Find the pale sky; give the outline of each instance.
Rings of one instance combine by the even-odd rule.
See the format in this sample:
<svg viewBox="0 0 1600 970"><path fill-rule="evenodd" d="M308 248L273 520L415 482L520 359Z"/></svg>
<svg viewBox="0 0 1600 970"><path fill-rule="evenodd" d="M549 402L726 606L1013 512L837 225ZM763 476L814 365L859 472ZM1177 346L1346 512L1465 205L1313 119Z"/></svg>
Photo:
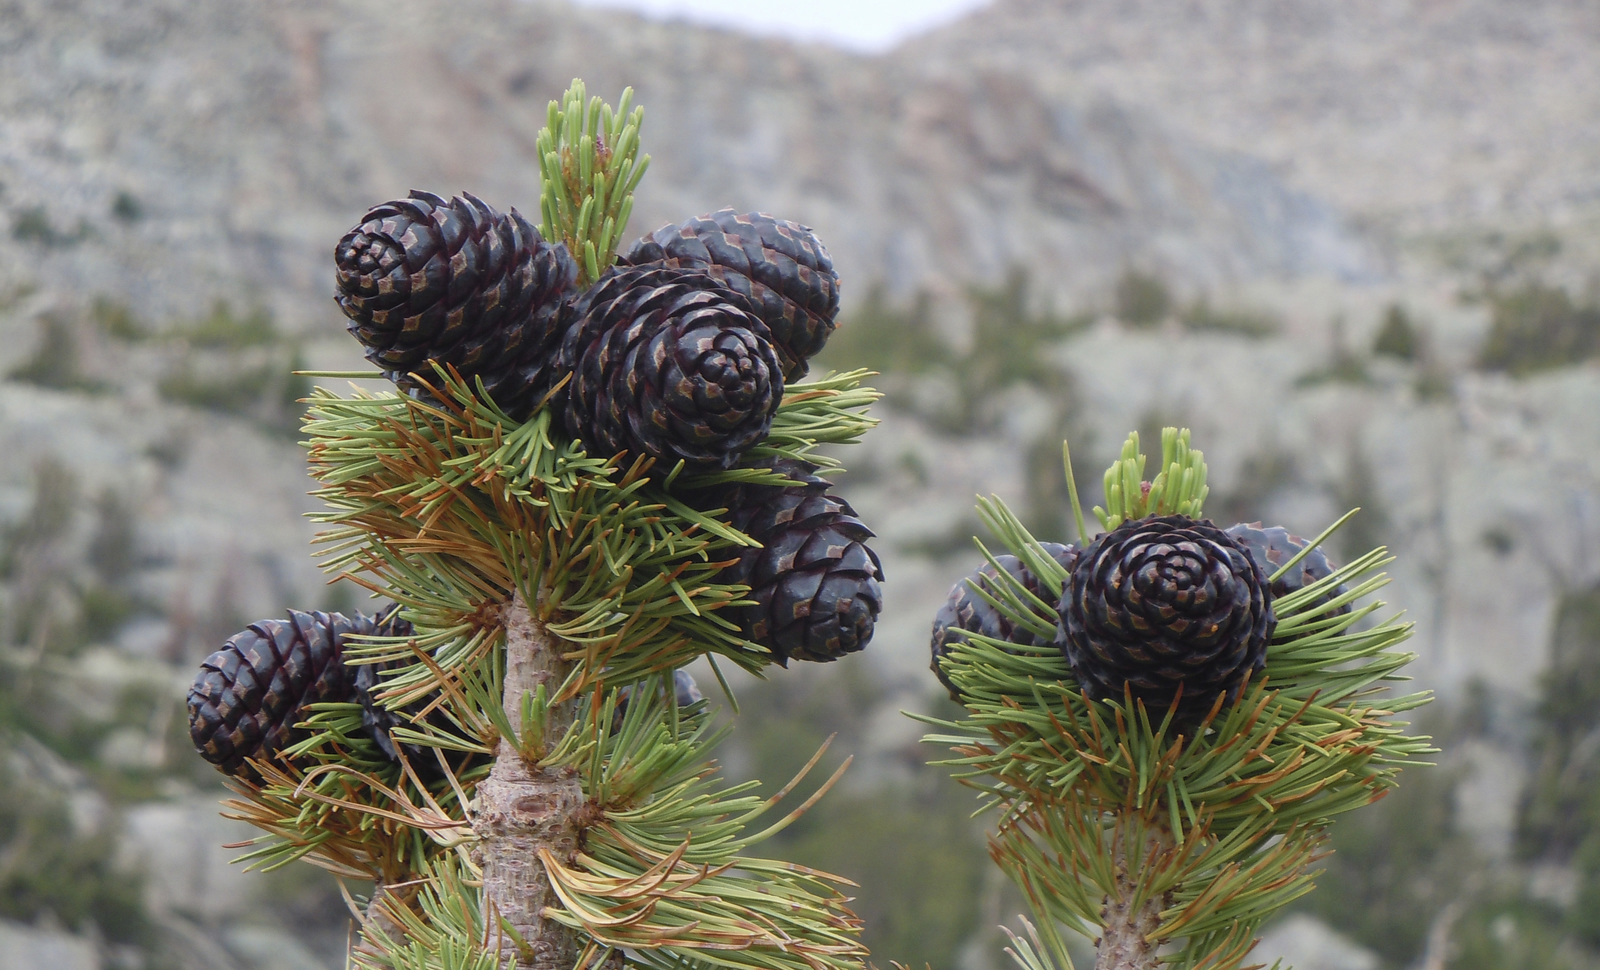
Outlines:
<svg viewBox="0 0 1600 970"><path fill-rule="evenodd" d="M907 36L950 21L985 4L987 0L597 0L595 0L575 0L582 6L627 8L660 19L681 19L789 38L833 43L856 50L873 52L885 50Z"/></svg>

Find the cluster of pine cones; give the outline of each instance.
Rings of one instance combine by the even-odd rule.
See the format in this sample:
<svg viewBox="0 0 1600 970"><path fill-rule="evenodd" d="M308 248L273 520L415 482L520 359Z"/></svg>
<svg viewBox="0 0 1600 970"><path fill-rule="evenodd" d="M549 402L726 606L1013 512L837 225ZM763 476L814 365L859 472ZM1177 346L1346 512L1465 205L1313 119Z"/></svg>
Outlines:
<svg viewBox="0 0 1600 970"><path fill-rule="evenodd" d="M588 288L579 288L577 266L564 244L548 241L514 209L503 215L470 194L448 200L416 191L372 209L335 247L338 302L368 359L403 390L420 398L433 395L434 364L456 373L514 420L525 420L542 406L550 408L556 428L597 456L647 456L656 471L734 469L769 431L787 383L800 378L835 326L840 291L829 254L807 227L766 215L725 209L642 237ZM729 523L758 541L721 574L728 582L749 585L752 603L731 613L745 638L766 648L775 662L833 660L866 646L881 608L881 564L865 543L871 533L810 462L784 459L763 462L789 485L739 484L685 491L679 496L701 510L726 509ZM254 776L245 759L271 757L289 745L309 703L356 700L363 704L365 726L388 758L399 760L390 732L403 718L373 703L379 668L343 664L343 644L350 635L410 635L398 619L291 611L289 619L256 623L207 659L189 695L191 736L201 754L229 775ZM680 702L698 698L691 681Z"/></svg>
<svg viewBox="0 0 1600 970"><path fill-rule="evenodd" d="M1156 720L1172 708L1179 725L1190 725L1210 712L1220 695L1232 705L1262 666L1276 624L1273 601L1331 575L1336 569L1320 549L1311 549L1291 572L1269 583L1268 578L1309 544L1282 528L1242 522L1223 531L1209 521L1168 514L1132 520L1096 537L1086 548L1044 542L1043 549L1069 573L1064 588L1051 588L1013 555L998 556L956 584L934 621L931 642L933 672L959 703L962 695L944 665L955 641L973 634L1024 647L1054 647L1062 651L1084 694L1091 699L1140 700ZM1001 569L1040 602L1053 606L1058 617L1053 637L1048 640L1018 627L991 601L1002 599ZM1334 605L1342 587L1311 608L1332 616L1350 612L1347 604Z"/></svg>
<svg viewBox="0 0 1600 970"><path fill-rule="evenodd" d="M577 266L562 243L548 241L514 209L503 215L470 194L450 200L415 190L410 197L376 206L335 247L338 301L368 358L404 391L428 393L417 379L435 380L431 364L452 368L515 420L523 420L547 400L561 430L601 458L621 453L653 458L657 469L717 470L738 467L746 451L766 437L787 383L801 377L836 325L840 287L828 252L808 227L767 215L726 209L659 230L635 242L591 287L579 290ZM872 534L808 463L787 460L768 465L793 484L785 487L748 485L687 492L681 497L704 510L726 508L732 524L763 545L745 552L724 577L750 586L756 604L735 615L746 638L767 648L777 662L832 660L866 646L881 606L881 564L864 542Z"/></svg>
<svg viewBox="0 0 1600 970"><path fill-rule="evenodd" d="M723 210L641 238L589 288L579 290L577 265L564 244L547 240L514 209L503 215L470 194L449 200L415 190L408 198L377 205L336 246L338 301L368 358L401 388L416 394L421 379L435 382L432 364L455 369L472 387L479 381L498 407L515 420L525 420L548 396L565 431L603 458L622 451L653 457L664 471L682 459L690 469L727 469L767 433L787 382L801 377L835 325L840 291L829 254L807 227L763 214Z"/></svg>

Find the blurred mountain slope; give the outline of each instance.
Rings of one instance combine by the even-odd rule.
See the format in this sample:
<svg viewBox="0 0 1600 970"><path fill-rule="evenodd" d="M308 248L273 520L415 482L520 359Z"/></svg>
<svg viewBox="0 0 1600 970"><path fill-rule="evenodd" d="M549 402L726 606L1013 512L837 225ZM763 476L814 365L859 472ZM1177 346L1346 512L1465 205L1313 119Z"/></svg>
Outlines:
<svg viewBox="0 0 1600 970"><path fill-rule="evenodd" d="M0 207L11 230L0 243L4 274L82 293L113 292L147 315L188 314L220 294L268 305L298 329L306 318L329 320L331 243L372 204L414 188L474 192L497 206L537 209L537 176L531 152L548 103L578 74L609 99L630 83L647 109L645 144L656 159L632 222L635 233L724 205L768 210L812 224L833 249L853 296L880 279L901 291L1000 279L1013 264L1033 267L1060 296L1103 287L1130 262L1150 265L1191 286L1297 273L1371 276L1379 269L1371 251L1322 204L1287 188L1259 161L1201 147L1103 96L1077 98L1040 75L1036 59L945 71L905 52L879 59L540 0L340 0L332 3L199 0L9 0L0 5Z"/></svg>
<svg viewBox="0 0 1600 970"><path fill-rule="evenodd" d="M1406 227L1436 229L1464 221L1550 216L1600 199L1600 6L1584 0L999 0L983 12L901 47L895 58L964 73L1015 62L1087 96L1107 93L1208 144L1260 156L1288 181L1358 216Z"/></svg>

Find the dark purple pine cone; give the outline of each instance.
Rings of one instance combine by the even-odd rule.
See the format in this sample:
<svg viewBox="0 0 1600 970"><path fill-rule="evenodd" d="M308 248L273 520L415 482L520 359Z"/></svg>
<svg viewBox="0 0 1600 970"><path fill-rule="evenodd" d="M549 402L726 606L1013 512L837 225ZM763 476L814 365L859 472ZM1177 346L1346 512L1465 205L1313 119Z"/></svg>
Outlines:
<svg viewBox="0 0 1600 970"><path fill-rule="evenodd" d="M583 441L591 455L605 458L622 451L658 458L658 470L667 471L680 459L695 469L722 469L734 466L743 452L767 434L783 393L783 380L766 325L742 308L743 301L706 274L681 269L613 267L570 305L560 353L560 368L571 373L561 412L568 434Z"/></svg>
<svg viewBox="0 0 1600 970"><path fill-rule="evenodd" d="M407 198L375 206L335 247L337 301L349 320L348 329L364 346L367 358L406 392L419 390L412 372L436 387L439 380L429 361L456 368L471 387L479 378L495 403L514 418L524 419L542 399L557 376L552 366L559 338L558 309L575 285L577 267L562 244L550 244L515 210L503 215L470 194L448 200L415 190Z"/></svg>
<svg viewBox="0 0 1600 970"><path fill-rule="evenodd" d="M1275 620L1264 578L1245 547L1209 522L1173 515L1133 520L1097 537L1081 554L1063 597L1059 635L1067 660L1087 697L1120 700L1126 688L1158 720L1177 699L1179 721L1191 721L1207 713L1221 693L1232 704L1252 675L1262 668Z"/></svg>
<svg viewBox="0 0 1600 970"><path fill-rule="evenodd" d="M839 307L839 282L827 250L808 227L761 213L741 214L729 207L676 226L666 226L639 240L618 261L633 266L661 265L703 270L748 299L771 330L786 380L793 382L806 374L808 359L819 352L834 327Z"/></svg>
<svg viewBox="0 0 1600 970"><path fill-rule="evenodd" d="M225 773L255 780L256 774L245 762L245 758L270 758L297 739L295 725L305 719L305 705L320 702L344 702L352 700L354 671L342 663L344 637L352 633L370 632L371 620L362 616L353 620L342 615L290 610L288 619L261 620L228 640L221 649L207 657L187 697L191 737L199 754Z"/></svg>
<svg viewBox="0 0 1600 970"><path fill-rule="evenodd" d="M364 664L354 667L353 684L356 698L362 706L362 723L367 732L387 757L397 763L400 759L391 732L398 727L410 725L414 719L382 706L375 695L385 684L381 674L400 666L402 662L390 661L385 663ZM389 637L408 637L414 635L413 625L399 616L399 606L390 606L371 620L367 628L358 632L366 636ZM425 770L436 766L434 758L423 746L407 743L402 745L413 766ZM418 711L424 705L417 703L412 706ZM405 715L416 713L408 710Z"/></svg>
<svg viewBox="0 0 1600 970"><path fill-rule="evenodd" d="M1282 527L1263 527L1260 522L1234 524L1225 531L1247 549L1265 577L1270 577L1308 544L1308 540L1292 534ZM1314 583L1332 574L1337 569L1319 547L1306 554L1294 569L1270 584L1270 592L1275 600ZM1302 612L1315 614L1323 612L1327 603L1348 591L1342 584ZM1347 602L1331 612L1328 616L1341 616L1352 612Z"/></svg>
<svg viewBox="0 0 1600 970"><path fill-rule="evenodd" d="M783 458L772 465L774 471L796 483L786 486L746 484L727 487L701 500L702 507L727 506L729 523L762 544L762 549L741 549L739 560L720 575L723 581L750 585L753 605L735 608L730 615L749 640L767 647L781 665L789 660L830 661L864 648L873 634L882 603L880 562L864 542L873 536L846 502L826 493L830 483L816 475L816 465Z"/></svg>
<svg viewBox="0 0 1600 970"><path fill-rule="evenodd" d="M1053 638L1042 640L1026 629L1016 629L1008 617L975 591L974 585L996 595L1001 588L995 566L986 561L952 587L946 602L936 614L930 642L932 658L929 666L954 700L960 701L960 694L943 668L942 661L949 653L953 644L970 633L1027 646L1042 646L1054 642ZM1043 602L1054 608L1062 600L1062 588L1049 588L1016 557L1002 554L995 559L1003 569ZM1075 546L1044 542L1042 548L1070 573L1080 552Z"/></svg>

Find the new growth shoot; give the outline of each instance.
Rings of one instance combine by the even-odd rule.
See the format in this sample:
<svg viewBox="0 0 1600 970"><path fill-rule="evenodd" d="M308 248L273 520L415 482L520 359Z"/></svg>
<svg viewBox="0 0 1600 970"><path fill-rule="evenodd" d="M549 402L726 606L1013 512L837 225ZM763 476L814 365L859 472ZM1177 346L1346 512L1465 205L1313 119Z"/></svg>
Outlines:
<svg viewBox="0 0 1600 970"><path fill-rule="evenodd" d="M633 88L624 88L615 110L598 96L586 98L585 83L575 79L561 100L549 102L547 126L541 130L536 140L543 185L541 200L542 233L547 240L564 242L580 265L580 288L590 285L614 262L616 241L624 234L633 206L633 193L649 164L650 155L639 155L639 134L644 108L632 106Z"/></svg>

